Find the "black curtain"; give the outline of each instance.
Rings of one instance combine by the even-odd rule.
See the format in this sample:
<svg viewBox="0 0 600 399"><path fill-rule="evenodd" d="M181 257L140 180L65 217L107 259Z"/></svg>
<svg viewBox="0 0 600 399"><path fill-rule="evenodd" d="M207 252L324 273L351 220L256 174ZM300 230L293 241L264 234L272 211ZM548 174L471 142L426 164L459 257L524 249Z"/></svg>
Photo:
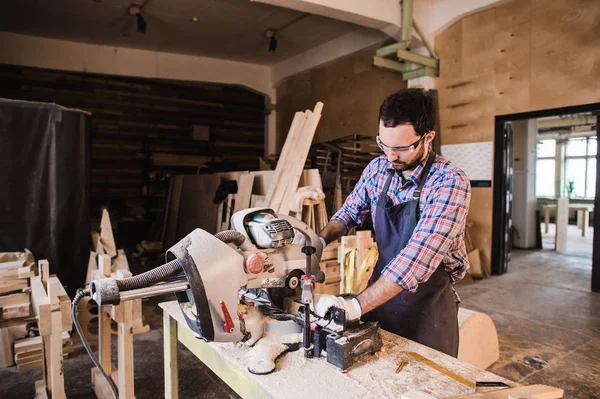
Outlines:
<svg viewBox="0 0 600 399"><path fill-rule="evenodd" d="M78 288L84 284L89 252L90 213L89 208L90 146L90 117L87 113L50 104L0 99L0 252L22 251L25 247L32 251L36 259L48 259L51 273L57 274L71 297Z"/></svg>

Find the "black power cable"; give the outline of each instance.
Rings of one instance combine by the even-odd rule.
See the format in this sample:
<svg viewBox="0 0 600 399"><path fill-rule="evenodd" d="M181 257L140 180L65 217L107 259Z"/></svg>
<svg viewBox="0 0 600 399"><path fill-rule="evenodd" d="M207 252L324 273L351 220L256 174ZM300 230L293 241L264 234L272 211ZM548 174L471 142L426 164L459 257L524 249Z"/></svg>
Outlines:
<svg viewBox="0 0 600 399"><path fill-rule="evenodd" d="M118 390L111 378L105 372L99 362L94 355L89 344L82 331L79 323L77 319L77 314L76 310L79 302L82 298L86 296L90 296L90 292L89 288L84 290L79 290L75 296L72 302L72 318L76 329L81 339L82 343L88 354L95 366L100 372L103 377L107 382L111 390L114 399L118 399ZM100 315L101 310L100 306L98 310Z"/></svg>

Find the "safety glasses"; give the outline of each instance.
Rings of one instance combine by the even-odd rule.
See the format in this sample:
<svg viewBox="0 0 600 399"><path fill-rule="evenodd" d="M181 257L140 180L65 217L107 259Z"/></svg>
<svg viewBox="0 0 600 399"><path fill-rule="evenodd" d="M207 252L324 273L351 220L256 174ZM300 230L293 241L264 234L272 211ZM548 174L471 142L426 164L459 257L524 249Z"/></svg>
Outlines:
<svg viewBox="0 0 600 399"><path fill-rule="evenodd" d="M416 142L408 146L395 147L391 147L384 144L381 140L379 136L376 136L376 141L380 149L386 154L390 152L398 153L403 154L409 154L413 152L419 145L423 141L427 134L423 134Z"/></svg>

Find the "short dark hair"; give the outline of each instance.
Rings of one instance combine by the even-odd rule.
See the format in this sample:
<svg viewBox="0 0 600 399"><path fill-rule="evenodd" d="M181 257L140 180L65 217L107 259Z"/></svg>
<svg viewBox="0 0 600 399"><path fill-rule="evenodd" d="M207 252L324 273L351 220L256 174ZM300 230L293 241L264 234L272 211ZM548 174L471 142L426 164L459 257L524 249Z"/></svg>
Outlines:
<svg viewBox="0 0 600 399"><path fill-rule="evenodd" d="M437 112L434 98L430 92L419 88L410 88L401 90L389 95L383 102L380 107L379 114L379 119L385 127L395 127L399 125L408 123L412 124L417 134L421 136L430 131L435 129L436 113Z"/></svg>

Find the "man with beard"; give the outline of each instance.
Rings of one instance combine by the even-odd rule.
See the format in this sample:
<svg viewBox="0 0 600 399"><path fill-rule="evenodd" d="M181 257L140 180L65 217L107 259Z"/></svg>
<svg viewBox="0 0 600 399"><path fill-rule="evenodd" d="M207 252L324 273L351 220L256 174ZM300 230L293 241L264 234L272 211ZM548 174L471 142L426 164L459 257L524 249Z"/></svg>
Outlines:
<svg viewBox="0 0 600 399"><path fill-rule="evenodd" d="M469 267L464 240L465 225L470 199L470 183L463 171L431 150L431 144L435 136L436 109L434 99L427 91L420 89L404 89L390 95L382 103L379 113L379 134L376 139L384 154L370 162L343 206L320 233L323 242L328 243L338 239L352 227L361 225L370 211L373 219L379 258L367 288L355 297L322 295L314 306L317 314L322 317L334 306L345 310L347 320L361 319L378 321L382 328L455 357L458 352L458 324L457 317L459 298L451 285L462 279Z"/></svg>

